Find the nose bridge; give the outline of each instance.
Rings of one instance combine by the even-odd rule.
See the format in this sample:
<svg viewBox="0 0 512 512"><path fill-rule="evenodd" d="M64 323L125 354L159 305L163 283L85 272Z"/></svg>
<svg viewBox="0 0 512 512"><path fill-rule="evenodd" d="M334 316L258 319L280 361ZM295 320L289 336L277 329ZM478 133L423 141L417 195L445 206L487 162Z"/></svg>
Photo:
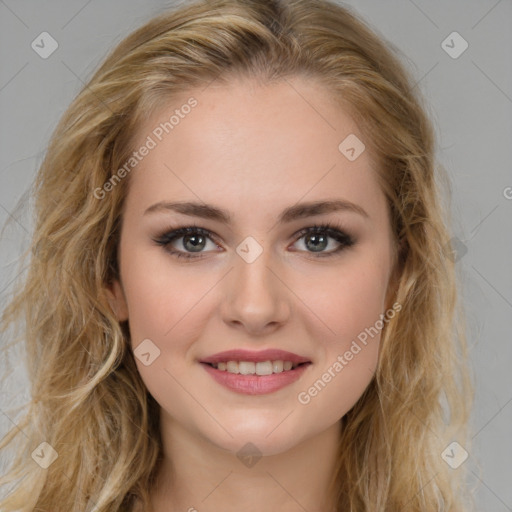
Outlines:
<svg viewBox="0 0 512 512"><path fill-rule="evenodd" d="M237 289L243 293L244 295L248 293L252 295L256 293L272 296L275 283L271 282L276 278L270 270L272 262L271 261L270 251L264 251L253 261L247 261L240 257L235 266L235 278L234 283Z"/></svg>
<svg viewBox="0 0 512 512"><path fill-rule="evenodd" d="M248 329L255 330L262 328L271 323L279 323L285 320L288 312L286 288L277 276L279 274L270 250L264 250L253 260L246 256L255 248L251 246L245 254L242 250L248 248L242 243L239 247L240 255L236 255L234 267L227 282L228 288L224 305L224 313L226 322L236 322L244 324Z"/></svg>

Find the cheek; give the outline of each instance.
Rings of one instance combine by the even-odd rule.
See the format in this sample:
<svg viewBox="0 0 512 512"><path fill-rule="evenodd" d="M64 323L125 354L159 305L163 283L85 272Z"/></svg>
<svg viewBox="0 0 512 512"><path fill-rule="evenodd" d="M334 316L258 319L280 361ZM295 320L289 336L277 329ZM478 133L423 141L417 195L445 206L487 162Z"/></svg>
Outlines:
<svg viewBox="0 0 512 512"><path fill-rule="evenodd" d="M304 387L300 391L297 396L298 407L302 408L302 414L306 414L310 418L315 418L324 425L330 425L341 419L358 401L370 383L374 374L378 351L379 335L376 335L372 342L366 346L356 341L349 350L339 350L327 361L323 367L318 369L309 381L304 383ZM350 360L346 356L351 353Z"/></svg>
<svg viewBox="0 0 512 512"><path fill-rule="evenodd" d="M163 406L175 411L195 407L187 394L183 389L183 383L188 382L196 364L193 351L194 342L205 335L206 324L212 313L212 302L219 276L211 271L188 269L162 261L162 257L150 259L134 256L131 261L126 261L126 273L124 278L126 294L128 298L131 344L138 370L142 379L152 396ZM147 366L139 355L150 352L152 362Z"/></svg>
<svg viewBox="0 0 512 512"><path fill-rule="evenodd" d="M126 281L127 294L130 298L129 306L131 343L139 373L149 392L165 410L171 410L179 416L191 413L200 415L205 412L191 399L186 390L191 389L190 378L195 362L191 358L193 342L200 338L211 310L211 303L208 299L208 293L216 283L214 276L192 277L192 274L167 267L166 272L155 272L156 267L148 266L128 277ZM141 354L150 352L150 364L146 365Z"/></svg>
<svg viewBox="0 0 512 512"><path fill-rule="evenodd" d="M305 304L309 310L309 314L304 309L303 314L311 318L311 311L316 314L327 335L323 337L328 351L332 345L336 345L341 350L367 328L372 327L384 312L388 280L388 268L385 261L376 261L369 258L354 258L341 265L331 273L319 272L310 275L308 282L301 285L301 296L307 297Z"/></svg>
<svg viewBox="0 0 512 512"><path fill-rule="evenodd" d="M322 417L326 423L337 421L354 406L371 381L377 367L382 326L382 316L385 312L385 302L388 274L385 266L380 262L359 260L358 264L344 269L336 274L336 278L325 282L321 292L310 296L314 310L318 311L323 323L329 327L329 336L321 338L323 356L315 371L303 385L297 397L298 402L311 417Z"/></svg>
<svg viewBox="0 0 512 512"><path fill-rule="evenodd" d="M214 287L217 278L211 273L191 269L178 265L160 249L151 248L147 250L133 250L124 262L123 282L128 300L129 320L132 342L134 346L144 338L153 338L158 345L166 346L168 340L187 339L184 335L186 330L198 327L198 316L197 311L201 310L202 302L209 290Z"/></svg>

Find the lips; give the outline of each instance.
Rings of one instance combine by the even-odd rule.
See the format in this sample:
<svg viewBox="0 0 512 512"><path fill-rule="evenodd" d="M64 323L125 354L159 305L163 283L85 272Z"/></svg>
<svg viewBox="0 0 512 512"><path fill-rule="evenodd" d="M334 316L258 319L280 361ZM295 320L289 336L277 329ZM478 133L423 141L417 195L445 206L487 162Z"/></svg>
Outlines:
<svg viewBox="0 0 512 512"><path fill-rule="evenodd" d="M294 383L307 371L313 362L306 357L290 352L277 349L270 349L259 351L252 351L237 349L218 353L200 360L201 365L215 381L231 391L241 394L254 395L261 395L273 393Z"/></svg>
<svg viewBox="0 0 512 512"><path fill-rule="evenodd" d="M291 385L302 377L311 365L311 363L302 363L294 369L266 375L244 375L237 373L232 373L214 368L210 363L202 363L201 365L214 381L230 391L240 394L251 395L264 395L276 392ZM246 362L246 364L256 364L254 363Z"/></svg>
<svg viewBox="0 0 512 512"><path fill-rule="evenodd" d="M221 362L234 361L244 361L257 363L258 362L283 360L281 361L290 361L295 364L311 362L308 358L290 352L277 349L269 349L261 351L249 351L241 349L236 349L218 353L200 360L201 363L214 364Z"/></svg>

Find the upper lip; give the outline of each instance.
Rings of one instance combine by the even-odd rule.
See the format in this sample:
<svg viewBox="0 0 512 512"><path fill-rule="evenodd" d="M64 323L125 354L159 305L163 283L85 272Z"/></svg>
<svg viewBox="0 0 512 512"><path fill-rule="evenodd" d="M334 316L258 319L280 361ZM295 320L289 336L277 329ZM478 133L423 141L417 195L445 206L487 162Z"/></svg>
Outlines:
<svg viewBox="0 0 512 512"><path fill-rule="evenodd" d="M251 351L240 349L235 349L221 352L200 360L203 363L215 363L231 361L240 361L255 362L274 361L281 360L299 364L300 363L310 362L309 359L290 352L277 349L269 349L261 351Z"/></svg>

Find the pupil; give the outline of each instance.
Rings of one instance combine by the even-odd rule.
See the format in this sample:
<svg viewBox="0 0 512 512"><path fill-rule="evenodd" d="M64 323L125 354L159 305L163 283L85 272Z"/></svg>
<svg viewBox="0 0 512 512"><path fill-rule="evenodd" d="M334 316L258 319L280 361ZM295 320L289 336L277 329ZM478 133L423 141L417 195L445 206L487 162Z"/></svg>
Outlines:
<svg viewBox="0 0 512 512"><path fill-rule="evenodd" d="M204 243L203 236L201 235L186 235L184 239L184 245L187 249L191 249L194 252L198 252L204 247L201 247L201 243L202 242L204 246ZM187 242L190 242L195 239L199 239L202 241L201 242L192 242L192 246L193 247L189 248L186 246Z"/></svg>
<svg viewBox="0 0 512 512"><path fill-rule="evenodd" d="M310 235L307 240L313 240L313 243L312 248L317 249L322 243L323 242L324 247L320 247L320 250L325 248L325 241L326 237L323 235L313 234L315 235ZM308 245L309 247L309 245L306 241L306 245ZM315 240L317 241L315 243L314 239Z"/></svg>

